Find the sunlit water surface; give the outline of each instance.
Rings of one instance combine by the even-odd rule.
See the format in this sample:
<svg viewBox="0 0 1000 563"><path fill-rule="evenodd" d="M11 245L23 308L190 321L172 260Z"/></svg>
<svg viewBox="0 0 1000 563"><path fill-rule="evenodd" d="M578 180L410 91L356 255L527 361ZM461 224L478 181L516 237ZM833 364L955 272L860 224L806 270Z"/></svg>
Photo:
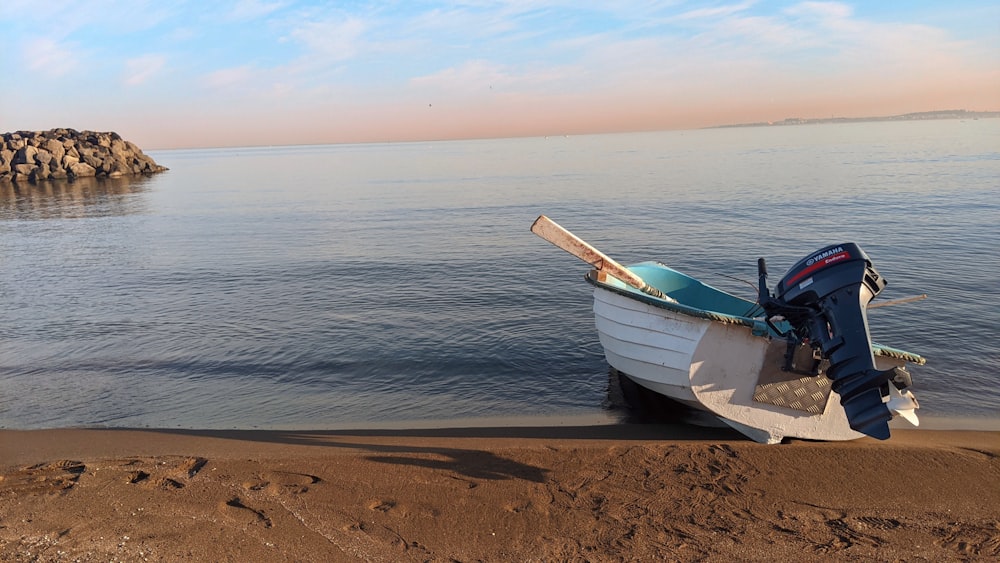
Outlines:
<svg viewBox="0 0 1000 563"><path fill-rule="evenodd" d="M1000 419L998 328L1000 324L1000 120L959 120L709 130L640 134L423 143L150 151L170 171L154 177L0 188L0 428L36 428L88 425L205 428L329 428L400 421L607 412L609 376L593 324L587 266L528 232L533 219L544 212L622 263L657 259L716 286L753 298L757 257L767 257L773 279L806 254L827 244L854 240L866 250L889 283L883 299L928 293L927 300L870 312L875 340L927 356L928 365L911 369L924 416L981 419Z"/></svg>

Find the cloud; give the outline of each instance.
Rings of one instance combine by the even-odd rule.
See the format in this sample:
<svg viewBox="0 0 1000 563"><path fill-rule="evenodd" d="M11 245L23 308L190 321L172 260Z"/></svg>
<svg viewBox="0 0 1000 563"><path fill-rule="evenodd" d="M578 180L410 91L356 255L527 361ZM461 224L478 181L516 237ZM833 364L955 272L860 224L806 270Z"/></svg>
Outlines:
<svg viewBox="0 0 1000 563"><path fill-rule="evenodd" d="M125 84L132 86L140 85L161 72L166 64L167 57L161 54L150 54L125 60L125 73L124 80Z"/></svg>
<svg viewBox="0 0 1000 563"><path fill-rule="evenodd" d="M353 17L346 17L303 23L289 32L290 37L304 45L309 51L309 57L318 57L320 62L336 62L350 59L357 55L361 48L360 41L368 26L363 20Z"/></svg>
<svg viewBox="0 0 1000 563"><path fill-rule="evenodd" d="M254 19L270 15L275 12L282 9L288 5L288 2L280 1L269 2L262 0L239 0L230 12L230 18L238 20L247 20Z"/></svg>
<svg viewBox="0 0 1000 563"><path fill-rule="evenodd" d="M57 78L70 73L79 65L76 49L72 45L65 43L60 43L50 38L38 38L26 41L22 49L22 55L30 70L52 78Z"/></svg>
<svg viewBox="0 0 1000 563"><path fill-rule="evenodd" d="M790 106L800 115L829 114L828 104L852 105L864 114L873 103L920 109L919 103L959 107L997 94L1000 42L989 24L1000 10L979 0L947 7L864 6L854 0L762 2L758 0L717 0L710 3L634 0L610 4L588 0L464 0L460 2L319 2L291 0L234 0L203 5L186 1L63 0L0 0L0 33L14 49L0 60L0 70L13 84L45 77L79 93L73 100L88 111L103 104L109 112L124 111L111 92L93 85L116 81L133 86L157 83L157 87L130 92L132 102L175 105L179 116L198 110L225 114L326 115L338 125L364 109L370 116L419 110L406 136L418 137L447 111L462 112L462 125L470 130L493 114L490 127L513 126L497 117L532 112L536 124L547 123L573 112L575 124L588 120L613 128L614 114L628 112L636 127L670 127L702 110L702 125L720 121L716 111L755 111L744 120L780 118ZM41 92L23 98L37 106ZM84 71L92 81L78 81Z"/></svg>
<svg viewBox="0 0 1000 563"><path fill-rule="evenodd" d="M257 69L249 64L241 66L221 69L211 72L204 76L203 83L207 86L213 89L222 89L234 87L243 86L253 82L259 74Z"/></svg>
<svg viewBox="0 0 1000 563"><path fill-rule="evenodd" d="M847 18L853 15L853 8L846 4L838 2L828 2L806 1L789 7L784 10L785 14L806 18L813 18L821 21L840 20Z"/></svg>
<svg viewBox="0 0 1000 563"><path fill-rule="evenodd" d="M34 0L3 0L0 4L0 22L7 20L19 23L29 29L43 28L65 37L84 29L98 27L118 33L149 29L180 12L184 6L173 2L165 2L161 0L131 0L127 2L75 0L48 0L41 2Z"/></svg>
<svg viewBox="0 0 1000 563"><path fill-rule="evenodd" d="M754 5L753 1L736 4L728 5L711 8L702 8L691 10L670 18L671 20L678 21L708 18L716 18L722 16L726 16L745 11Z"/></svg>
<svg viewBox="0 0 1000 563"><path fill-rule="evenodd" d="M647 5L644 18L627 17L620 9L578 3L566 9L528 3L503 4L492 8L479 4L405 14L390 26L417 49L393 54L393 66L406 80L400 94L435 100L458 100L495 106L501 98L593 100L595 111L606 111L614 105L604 100L624 100L624 105L650 100L675 112L688 103L728 100L766 102L828 100L831 91L849 89L861 99L893 86L895 93L926 77L927 72L942 71L967 59L966 51L943 30L896 20L880 21L858 16L850 5L838 2L803 2L777 7L749 2L736 2L686 11L685 6L661 5L656 10ZM368 19L366 56L382 55L373 48L387 22ZM343 76L349 81L356 77L353 63L343 66ZM350 42L357 49L365 33ZM377 59L375 67L390 68Z"/></svg>
<svg viewBox="0 0 1000 563"><path fill-rule="evenodd" d="M481 92L487 91L492 87L510 84L514 79L509 73L509 69L503 65L483 60L469 60L457 66L446 68L431 74L410 78L410 84L421 89L430 89L440 91L462 92L475 91Z"/></svg>

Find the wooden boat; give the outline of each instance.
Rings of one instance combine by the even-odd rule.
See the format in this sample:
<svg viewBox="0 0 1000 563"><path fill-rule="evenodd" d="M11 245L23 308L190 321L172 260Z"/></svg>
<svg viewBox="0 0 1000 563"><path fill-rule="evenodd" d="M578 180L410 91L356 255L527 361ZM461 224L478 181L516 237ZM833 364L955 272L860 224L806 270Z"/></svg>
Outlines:
<svg viewBox="0 0 1000 563"><path fill-rule="evenodd" d="M814 314L799 305L780 302L789 319L777 314L770 292L756 303L714 288L658 262L646 262L623 267L542 215L532 227L532 231L595 266L585 277L594 287L595 325L609 365L642 388L708 413L757 442L776 443L787 437L820 440L849 440L868 435L883 439L888 437L888 419L897 415L917 425L916 402L909 388L910 378L905 365L926 363L921 356L869 341L865 313L871 291L850 291L859 305L864 334L846 335L856 341L852 349L836 331L850 324L853 309L830 319L831 310ZM793 324L805 312L821 318L823 335L803 339L803 329ZM839 267L851 258L842 256L830 263ZM824 285L814 274L807 285ZM802 268L816 270L815 263L806 265Z"/></svg>

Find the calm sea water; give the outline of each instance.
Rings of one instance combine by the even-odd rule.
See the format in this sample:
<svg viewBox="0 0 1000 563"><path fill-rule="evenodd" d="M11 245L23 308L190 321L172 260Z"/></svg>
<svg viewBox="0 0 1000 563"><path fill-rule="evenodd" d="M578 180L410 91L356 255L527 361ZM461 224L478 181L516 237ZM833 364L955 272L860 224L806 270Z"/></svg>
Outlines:
<svg viewBox="0 0 1000 563"><path fill-rule="evenodd" d="M391 421L602 412L608 405L608 371L593 325L587 266L529 233L535 216L545 213L621 262L659 260L720 287L752 298L757 257L767 257L773 280L798 259L829 243L855 241L863 247L889 282L884 299L927 293L927 300L870 312L875 341L926 355L929 364L911 369L924 416L1000 418L1000 330L1000 120L955 121L706 130L641 134L421 143L150 151L170 171L150 178L0 189L0 428L33 428L89 425L206 428L326 428Z"/></svg>

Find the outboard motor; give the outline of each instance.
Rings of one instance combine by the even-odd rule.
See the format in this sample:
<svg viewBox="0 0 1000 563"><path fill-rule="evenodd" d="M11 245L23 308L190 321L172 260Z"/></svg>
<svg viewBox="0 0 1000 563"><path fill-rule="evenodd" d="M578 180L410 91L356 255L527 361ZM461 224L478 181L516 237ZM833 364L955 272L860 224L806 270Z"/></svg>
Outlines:
<svg viewBox="0 0 1000 563"><path fill-rule="evenodd" d="M775 317L784 318L793 328L784 334L796 343L807 342L830 362L827 372L833 391L837 392L852 429L879 439L889 438L888 421L893 417L886 404L891 380L899 390L910 385L909 375L904 369L876 370L867 318L867 307L870 301L882 291L887 283L874 268L870 259L856 243L845 243L824 247L795 264L778 283L773 297L768 290L766 264L763 258L758 260L760 303L768 316L768 323L775 332L783 334L772 322Z"/></svg>

